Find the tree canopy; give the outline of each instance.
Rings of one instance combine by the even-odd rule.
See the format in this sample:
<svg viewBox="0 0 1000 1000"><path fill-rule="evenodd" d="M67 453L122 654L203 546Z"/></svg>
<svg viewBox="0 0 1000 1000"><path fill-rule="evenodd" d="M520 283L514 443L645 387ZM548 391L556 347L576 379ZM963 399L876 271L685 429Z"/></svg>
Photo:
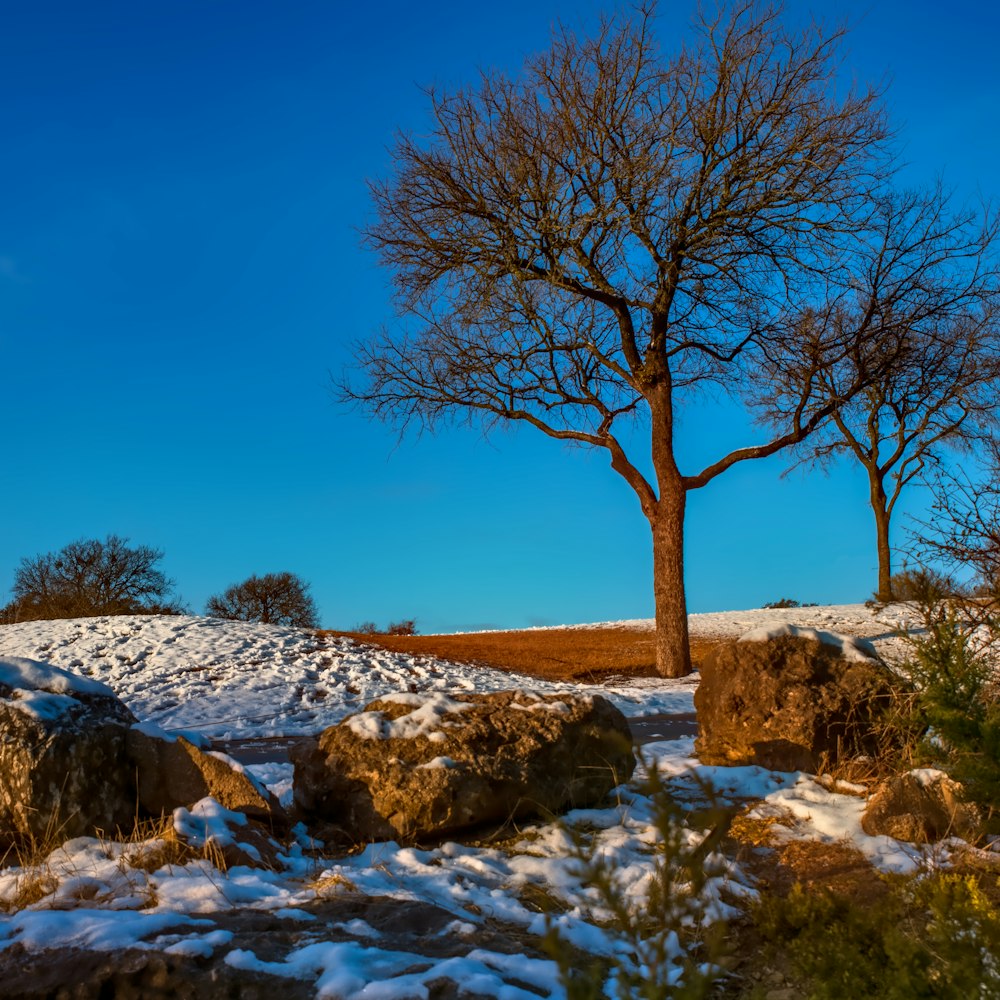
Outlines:
<svg viewBox="0 0 1000 1000"><path fill-rule="evenodd" d="M908 337L905 328L886 320L863 266L878 200L889 191L888 126L876 91L845 87L836 72L842 30L787 30L775 8L744 2L695 17L695 43L663 55L654 40L655 9L607 19L589 39L558 28L548 51L528 59L519 77L483 72L476 86L451 92L429 91L434 126L427 137L399 136L392 177L371 184L375 217L364 238L392 274L403 323L358 346L361 375L342 387L344 396L386 420L432 426L447 419L526 423L556 439L599 448L634 491L651 527L658 669L675 676L690 670L683 568L686 497L741 461L763 458L803 440L890 367ZM681 470L676 457L682 425L721 395L743 404L769 431L693 470ZM850 359L854 373L832 389L827 374ZM895 290L901 301L919 294L918 275ZM646 429L646 447L634 448L635 423Z"/></svg>
<svg viewBox="0 0 1000 1000"><path fill-rule="evenodd" d="M821 378L830 397L848 396L850 387L866 380L869 384L832 413L831 418L804 446L807 461L822 463L845 453L863 465L869 482L869 501L875 517L878 564L878 600L893 600L890 520L903 491L911 482L936 468L946 450L969 450L995 430L1000 392L1000 329L997 310L1000 287L995 250L999 223L994 213L954 208L940 185L931 190L891 193L878 200L863 244L858 248L855 272L868 294L850 310L840 309L833 322L861 325L860 308L877 308L883 330L894 330L892 363L867 379L864 368L872 362L871 352L848 352L840 362L825 369Z"/></svg>
<svg viewBox="0 0 1000 1000"><path fill-rule="evenodd" d="M315 603L309 592L309 585L290 571L251 576L242 582L228 587L223 594L210 597L206 606L206 613L209 617L308 628L319 628L319 617Z"/></svg>
<svg viewBox="0 0 1000 1000"><path fill-rule="evenodd" d="M130 546L127 538L109 534L104 540L84 539L72 542L57 552L23 558L15 572L12 600L2 612L4 620L14 621L144 613L177 613L182 609L171 597L174 584L157 566L164 552L147 546Z"/></svg>

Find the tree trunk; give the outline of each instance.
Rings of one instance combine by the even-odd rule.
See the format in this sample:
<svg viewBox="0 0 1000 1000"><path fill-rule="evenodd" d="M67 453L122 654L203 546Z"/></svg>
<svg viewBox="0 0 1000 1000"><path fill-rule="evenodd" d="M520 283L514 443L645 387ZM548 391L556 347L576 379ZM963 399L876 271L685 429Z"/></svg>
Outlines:
<svg viewBox="0 0 1000 1000"><path fill-rule="evenodd" d="M890 514L888 508L886 495L881 481L875 477L871 477L870 501L875 517L877 541L878 575L878 584L875 597L881 602L887 603L893 600L891 553L889 538Z"/></svg>
<svg viewBox="0 0 1000 1000"><path fill-rule="evenodd" d="M666 677L683 677L692 671L690 656L683 565L683 534L686 493L678 483L676 490L662 493L650 522L653 539L653 566L656 633L656 669L659 674Z"/></svg>

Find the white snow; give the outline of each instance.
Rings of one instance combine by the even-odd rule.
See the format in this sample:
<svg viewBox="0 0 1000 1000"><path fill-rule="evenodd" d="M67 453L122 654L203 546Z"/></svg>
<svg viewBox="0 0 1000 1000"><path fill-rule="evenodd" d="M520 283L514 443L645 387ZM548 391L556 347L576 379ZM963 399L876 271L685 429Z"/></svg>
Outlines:
<svg viewBox="0 0 1000 1000"><path fill-rule="evenodd" d="M871 643L858 638L788 623L778 625L761 626L746 633L739 638L738 642L764 642L786 636L812 640L835 648L842 657L849 661L869 661L877 659L878 655Z"/></svg>
<svg viewBox="0 0 1000 1000"><path fill-rule="evenodd" d="M417 765L417 769L453 769L459 766L455 760L446 756L438 756L422 764Z"/></svg>
<svg viewBox="0 0 1000 1000"><path fill-rule="evenodd" d="M927 788L935 785L947 776L944 772L938 769L930 768L919 768L910 770L909 774L913 776L921 787Z"/></svg>
<svg viewBox="0 0 1000 1000"><path fill-rule="evenodd" d="M564 825L542 822L521 828L518 842L498 847L447 843L425 850L378 842L350 855L312 855L306 831L280 855L280 871L236 866L223 873L204 859L150 871L131 862L144 846L83 837L68 842L32 867L0 867L0 914L0 949L80 948L111 952L131 947L152 948L311 981L318 996L399 998L426 995L427 983L448 978L487 998L563 998L553 963L476 948L477 936L485 926L511 925L521 934L543 934L549 921L573 944L606 956L621 951L573 854L573 829L592 839L595 851L611 863L634 905L643 907L652 886L653 806L634 783L616 789L605 807L570 813ZM61 668L53 697L109 686L127 703L148 732L193 730L217 737L241 738L309 733L353 715L364 733L423 732L442 738L451 714L464 708L455 693L524 688L524 706L543 705L532 696L566 693L605 694L629 716L692 711L697 675L677 682L652 678L604 687L547 683L496 671L392 652L298 630L190 617L135 616L0 625L0 681L20 690L26 709L47 704L24 699L42 660ZM705 767L694 758L692 739L647 744L643 749L645 767L658 767L677 801L698 804L709 781L723 801L754 803L754 814L781 816L778 836L852 843L884 871L904 871L941 862L940 845L931 858L919 849L884 837L867 837L859 827L863 798L824 787L809 774L777 774L757 767ZM915 629L904 607L874 615L862 605L690 616L693 636L736 638L755 629L809 629L872 641L882 658L899 658L898 620ZM358 918L329 929L309 911L310 905L339 896L377 896L436 905L454 917L441 933L469 945L463 956L442 959L398 950L371 924ZM260 910L309 931L279 957L261 957L218 924L223 914ZM193 846L239 843L245 818L208 799L174 812L173 825ZM706 916L731 914L734 901L754 895L753 883L731 860L714 856L704 899ZM275 761L246 767L287 804L291 797L292 765ZM412 709L396 721L380 713L357 714L369 701L387 697ZM559 903L547 919L530 897L540 891ZM28 882L41 887L30 906L17 903ZM451 767L456 762L440 756L426 766ZM684 831L692 845L704 834ZM628 628L648 628L652 623L630 622Z"/></svg>
<svg viewBox="0 0 1000 1000"><path fill-rule="evenodd" d="M503 671L396 653L343 638L319 636L304 630L188 616L122 616L31 622L0 626L0 655L27 655L74 673L79 684L98 681L112 688L142 722L151 722L170 732L197 731L217 739L313 733L360 711L369 702L387 695L499 691L522 685L542 695L572 691L604 694L627 715L693 711L694 682L647 679L643 685L581 686L512 677Z"/></svg>
<svg viewBox="0 0 1000 1000"><path fill-rule="evenodd" d="M16 709L39 720L48 720L55 719L79 704L76 700L69 696L41 691L14 689L10 699L5 699L6 703Z"/></svg>
<svg viewBox="0 0 1000 1000"><path fill-rule="evenodd" d="M113 691L105 685L86 678L75 672L55 666L48 660L42 662L22 657L17 656L0 658L0 683L15 689L46 691L57 694L80 693L99 695L114 695Z"/></svg>
<svg viewBox="0 0 1000 1000"><path fill-rule="evenodd" d="M466 711L473 706L460 702L439 693L421 695L405 693L385 696L381 701L411 706L411 711L394 719L387 719L382 711L363 712L351 717L346 725L357 735L365 739L387 740L423 736L430 738L438 737L442 730L454 724L447 721L446 716Z"/></svg>

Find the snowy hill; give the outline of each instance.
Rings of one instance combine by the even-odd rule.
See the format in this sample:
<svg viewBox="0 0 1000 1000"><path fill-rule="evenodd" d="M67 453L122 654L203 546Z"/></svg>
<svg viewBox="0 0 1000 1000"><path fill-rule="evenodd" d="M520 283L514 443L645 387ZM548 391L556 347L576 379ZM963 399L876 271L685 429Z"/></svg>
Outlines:
<svg viewBox="0 0 1000 1000"><path fill-rule="evenodd" d="M0 655L21 656L49 662L108 684L142 720L155 722L166 730L194 729L206 736L230 738L315 732L338 721L378 697L395 691L495 691L526 683L535 691L597 690L612 700L627 716L692 711L693 681L646 680L618 686L591 688L512 677L504 672L398 653L304 630L189 616L118 616L23 623L0 627ZM899 640L890 636L901 615L890 611L877 619L862 605L719 613L690 616L692 635L731 637L758 627L784 621L873 639L883 656L894 657ZM649 620L620 623L633 628L651 627Z"/></svg>
<svg viewBox="0 0 1000 1000"><path fill-rule="evenodd" d="M504 672L392 652L341 638L316 635L305 630L186 616L125 616L22 623L0 627L0 654L43 660L108 684L142 721L153 721L167 730L194 729L207 736L232 738L314 732L334 723L378 697L391 692L449 690L488 692L508 689L520 682ZM692 683L655 681L638 688L601 688L627 715L692 711ZM530 681L533 691L565 691L570 685Z"/></svg>
<svg viewBox="0 0 1000 1000"><path fill-rule="evenodd" d="M351 855L312 855L306 837L286 847L278 871L237 866L221 872L205 859L136 868L136 846L80 837L25 866L0 867L0 924L0 974L7 976L29 965L50 978L53 961L75 969L75 952L186 956L203 969L269 973L288 985L287 995L350 998L427 996L427 984L447 979L499 1000L564 999L554 965L536 946L549 921L584 951L610 955L622 952L572 855L572 841L561 824L539 822L503 845L447 843L424 850L380 842ZM318 731L388 691L493 690L512 687L511 674L386 651L299 630L190 617L136 616L0 625L0 654L43 660L107 683L143 718L169 728L233 737ZM694 759L691 738L647 744L646 765L656 763L677 800L701 803L708 781L722 803L757 803L749 815L774 824L774 837L854 847L882 870L905 872L948 861L946 844L926 850L862 832L859 821L865 803L856 786L841 795L804 773L780 774L754 767L706 767ZM634 784L618 788L604 808L572 812L564 821L591 832L596 850L623 874L629 898L640 911L648 904L656 834L651 800ZM722 637L784 622L871 638L886 657L898 654L897 612L875 617L861 605L691 616L692 634ZM517 678L515 683L536 691L600 690L631 716L691 710L697 675L679 682L655 679L601 689ZM720 858L701 896L707 913L724 917L735 899L755 896L754 880L731 858ZM220 821L220 808L207 798L193 808L175 811L173 826L200 827L207 839ZM271 763L249 767L280 796L290 793L292 765ZM555 901L548 919L532 901L535 896ZM423 929L430 913L441 928L431 936ZM695 845L702 835L691 828L684 836Z"/></svg>

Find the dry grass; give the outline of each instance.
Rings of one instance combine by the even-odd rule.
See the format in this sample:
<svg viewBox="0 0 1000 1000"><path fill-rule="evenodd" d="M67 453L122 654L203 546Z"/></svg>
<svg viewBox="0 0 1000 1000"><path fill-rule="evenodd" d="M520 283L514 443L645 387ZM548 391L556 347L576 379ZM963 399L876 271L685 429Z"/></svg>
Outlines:
<svg viewBox="0 0 1000 1000"><path fill-rule="evenodd" d="M612 677L634 677L655 676L654 631L608 627L589 629L549 629L448 635L404 636L373 635L328 631L319 634L351 638L359 642L398 652L486 666L550 680L601 683ZM690 646L693 663L697 666L720 640L692 639Z"/></svg>
<svg viewBox="0 0 1000 1000"><path fill-rule="evenodd" d="M138 821L132 834L122 840L132 848L121 856L121 865L126 868L152 873L166 866L183 866L195 860L206 860L220 871L225 872L229 866L225 851L210 839L200 848L193 847L177 834L173 825L172 817L167 816L156 819Z"/></svg>
<svg viewBox="0 0 1000 1000"><path fill-rule="evenodd" d="M313 880L310 886L318 897L348 893L356 893L360 891L354 882L339 873L331 874L325 874Z"/></svg>

